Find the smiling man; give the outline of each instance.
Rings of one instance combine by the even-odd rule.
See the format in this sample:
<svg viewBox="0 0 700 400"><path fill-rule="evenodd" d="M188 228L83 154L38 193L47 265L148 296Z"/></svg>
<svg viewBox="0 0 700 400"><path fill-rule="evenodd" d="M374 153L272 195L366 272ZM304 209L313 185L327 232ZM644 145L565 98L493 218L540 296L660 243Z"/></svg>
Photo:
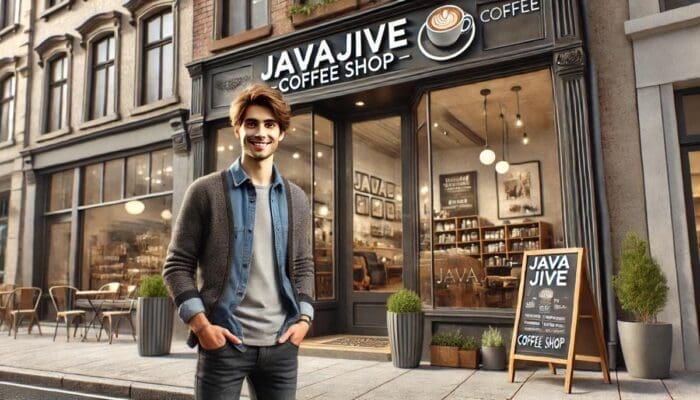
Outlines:
<svg viewBox="0 0 700 400"><path fill-rule="evenodd" d="M196 399L239 399L243 380L247 377L259 399L295 399L299 345L309 331L313 317L313 269L308 199L300 188L284 179L274 164L274 153L285 136L290 122L291 109L279 93L263 85L256 84L246 88L231 102L230 115L234 133L241 145L241 156L229 168L197 179L187 190L176 222L164 267L163 275L183 321L189 324L191 331L188 343L199 348L195 385ZM198 265L201 278L199 289L195 281Z"/></svg>

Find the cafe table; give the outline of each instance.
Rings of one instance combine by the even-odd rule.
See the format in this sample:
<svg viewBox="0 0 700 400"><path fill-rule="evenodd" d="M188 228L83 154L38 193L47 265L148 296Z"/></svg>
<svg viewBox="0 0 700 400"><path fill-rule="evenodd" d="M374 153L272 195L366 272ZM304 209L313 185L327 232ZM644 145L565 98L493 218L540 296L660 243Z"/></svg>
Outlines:
<svg viewBox="0 0 700 400"><path fill-rule="evenodd" d="M94 315L87 327L85 336L83 338L84 342L87 338L87 332L97 321L100 325L100 329L104 329L100 313L105 303L104 301L99 301L102 299L109 299L114 300L118 294L117 290L79 290L75 292L76 298L82 298L86 300L94 313ZM97 338L99 332L95 334Z"/></svg>

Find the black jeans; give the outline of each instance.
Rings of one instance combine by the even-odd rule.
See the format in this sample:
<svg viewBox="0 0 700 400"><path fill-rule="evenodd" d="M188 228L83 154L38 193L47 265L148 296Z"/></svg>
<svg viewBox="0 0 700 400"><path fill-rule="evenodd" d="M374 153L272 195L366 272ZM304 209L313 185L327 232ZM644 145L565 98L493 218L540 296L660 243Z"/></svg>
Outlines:
<svg viewBox="0 0 700 400"><path fill-rule="evenodd" d="M298 347L289 340L284 343L266 347L247 346L247 350L243 353L232 346L229 342L220 349L206 350L200 348L195 379L195 398L201 400L239 400L243 381L247 377L255 393L255 397L251 392L251 398L261 400L294 400L296 392L298 364Z"/></svg>

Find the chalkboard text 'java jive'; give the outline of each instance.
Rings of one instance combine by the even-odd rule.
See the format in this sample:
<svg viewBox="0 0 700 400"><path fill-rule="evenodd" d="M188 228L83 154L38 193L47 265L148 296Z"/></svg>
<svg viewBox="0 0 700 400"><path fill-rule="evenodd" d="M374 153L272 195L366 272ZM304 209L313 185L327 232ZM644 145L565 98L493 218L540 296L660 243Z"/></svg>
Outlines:
<svg viewBox="0 0 700 400"><path fill-rule="evenodd" d="M563 287L567 286L569 272L571 268L568 259L565 255L556 255L554 256L537 256L530 259L533 262L526 267L530 270L535 272L527 283L532 286L552 286Z"/></svg>

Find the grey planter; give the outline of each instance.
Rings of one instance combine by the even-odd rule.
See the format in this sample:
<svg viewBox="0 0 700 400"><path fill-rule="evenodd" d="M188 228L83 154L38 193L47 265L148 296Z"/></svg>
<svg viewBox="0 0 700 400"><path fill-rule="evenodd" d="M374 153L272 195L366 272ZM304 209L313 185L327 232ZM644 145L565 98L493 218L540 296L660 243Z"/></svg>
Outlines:
<svg viewBox="0 0 700 400"><path fill-rule="evenodd" d="M481 353L482 359L483 369L488 370L504 370L506 363L506 355L504 346L499 346L495 347L481 347Z"/></svg>
<svg viewBox="0 0 700 400"><path fill-rule="evenodd" d="M628 373L634 377L646 379L660 379L669 377L670 371L670 363L672 348L672 325L663 323L651 324L636 322L617 321L620 339L624 358Z"/></svg>
<svg viewBox="0 0 700 400"><path fill-rule="evenodd" d="M414 313L396 313L387 311L387 322L392 360L393 365L398 368L416 368L419 364L422 356L423 336L423 322L424 320L422 312Z"/></svg>
<svg viewBox="0 0 700 400"><path fill-rule="evenodd" d="M138 297L138 304L137 314L138 326L138 351L140 356L151 356L166 355L170 353L172 339L173 325L174 305L171 299L166 297L158 298L150 298Z"/></svg>

